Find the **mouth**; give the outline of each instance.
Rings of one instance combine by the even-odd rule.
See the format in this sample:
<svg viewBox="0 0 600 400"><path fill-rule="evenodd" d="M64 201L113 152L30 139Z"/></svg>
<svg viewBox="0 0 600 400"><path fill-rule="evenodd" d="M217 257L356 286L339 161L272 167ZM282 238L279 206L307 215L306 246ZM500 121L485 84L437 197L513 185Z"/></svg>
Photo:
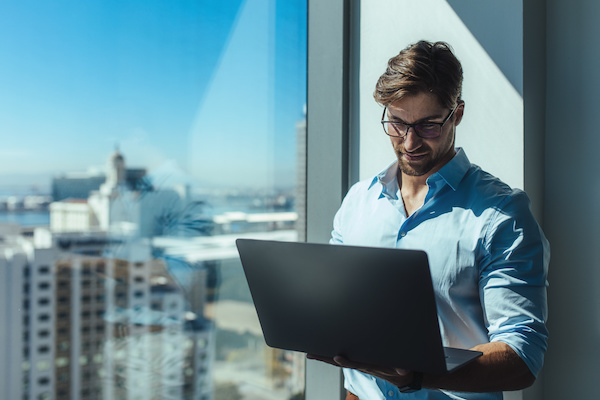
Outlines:
<svg viewBox="0 0 600 400"><path fill-rule="evenodd" d="M412 162L419 161L425 158L427 154L426 153L418 154L406 153L402 153L402 157L407 161Z"/></svg>

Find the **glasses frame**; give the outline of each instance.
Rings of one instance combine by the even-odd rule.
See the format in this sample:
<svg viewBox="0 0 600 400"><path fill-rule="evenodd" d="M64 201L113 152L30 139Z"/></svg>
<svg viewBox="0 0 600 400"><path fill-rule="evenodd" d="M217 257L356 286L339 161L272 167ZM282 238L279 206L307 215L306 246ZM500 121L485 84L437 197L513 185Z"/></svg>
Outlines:
<svg viewBox="0 0 600 400"><path fill-rule="evenodd" d="M412 124L409 123L384 120L388 106L384 107L383 113L381 119L382 128L386 134L391 137L397 137L402 138L406 137L411 127L418 137L425 139L435 139L440 136L444 126L452 117L457 109L464 101L459 101L455 107L451 111L449 115L441 122L419 122ZM434 125L439 125L440 127L438 134L435 136L422 136L419 131L416 127L423 124ZM395 126L402 126L407 127L403 135L393 135L388 133L385 128L385 123L390 124L394 127L396 132L400 132Z"/></svg>

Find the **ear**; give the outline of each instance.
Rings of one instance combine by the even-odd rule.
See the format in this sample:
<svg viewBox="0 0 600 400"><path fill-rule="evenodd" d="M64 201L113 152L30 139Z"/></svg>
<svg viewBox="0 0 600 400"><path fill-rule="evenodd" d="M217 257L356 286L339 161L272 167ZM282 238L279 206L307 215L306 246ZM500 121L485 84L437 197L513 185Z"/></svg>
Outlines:
<svg viewBox="0 0 600 400"><path fill-rule="evenodd" d="M463 117L465 104L463 100L456 109L454 117L455 121L454 125L457 126L459 125Z"/></svg>

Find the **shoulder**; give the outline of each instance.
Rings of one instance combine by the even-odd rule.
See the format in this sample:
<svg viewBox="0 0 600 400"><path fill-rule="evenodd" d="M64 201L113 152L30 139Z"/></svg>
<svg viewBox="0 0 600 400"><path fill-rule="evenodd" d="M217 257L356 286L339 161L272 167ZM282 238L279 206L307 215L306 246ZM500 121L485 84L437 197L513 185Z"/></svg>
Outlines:
<svg viewBox="0 0 600 400"><path fill-rule="evenodd" d="M503 254L508 249L515 249L518 243L526 247L539 249L539 254L547 257L549 250L547 241L531 209L531 202L526 192L518 188L512 188L496 177L484 171L477 166L473 166L465 177L464 183L469 187L470 201L473 205L472 210L476 215L484 215L484 238L483 243L488 251Z"/></svg>
<svg viewBox="0 0 600 400"><path fill-rule="evenodd" d="M341 208L353 208L373 200L376 200L381 192L381 185L375 177L374 179L368 179L357 182L350 187L343 199Z"/></svg>
<svg viewBox="0 0 600 400"><path fill-rule="evenodd" d="M371 191L376 191L378 186L379 187L382 185L378 182L377 177L373 177L375 178L365 179L355 183L351 186L346 195L346 196L357 195L363 195Z"/></svg>
<svg viewBox="0 0 600 400"><path fill-rule="evenodd" d="M503 202L508 201L513 197L521 197L525 194L520 190L512 188L495 176L485 171L478 165L471 163L465 152L462 148L458 148L454 158L428 180L434 185L439 185L439 181L444 181L447 185L451 187L457 198L469 205L475 205L492 207L497 206Z"/></svg>
<svg viewBox="0 0 600 400"><path fill-rule="evenodd" d="M351 186L346 194L344 201L348 201L358 199L369 199L373 198L378 199L384 190L384 187L391 191L391 186L397 186L396 180L398 168L397 161L394 161L386 167L386 168L376 175L359 181L355 183Z"/></svg>
<svg viewBox="0 0 600 400"><path fill-rule="evenodd" d="M528 195L522 190L517 188L513 188L495 176L485 171L475 164L472 164L461 183L462 189L466 195L475 199L487 207L493 207L498 209L502 209L509 206L517 206L529 208L530 202Z"/></svg>

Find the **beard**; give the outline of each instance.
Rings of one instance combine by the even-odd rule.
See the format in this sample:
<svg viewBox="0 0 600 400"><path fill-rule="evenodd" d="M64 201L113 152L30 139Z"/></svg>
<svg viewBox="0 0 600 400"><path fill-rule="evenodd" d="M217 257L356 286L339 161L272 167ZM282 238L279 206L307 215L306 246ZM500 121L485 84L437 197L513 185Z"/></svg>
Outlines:
<svg viewBox="0 0 600 400"><path fill-rule="evenodd" d="M399 168L401 172L408 176L422 176L426 174L433 169L436 165L435 159L431 158L414 163L415 162L409 162L404 159L401 154L397 154L399 162Z"/></svg>
<svg viewBox="0 0 600 400"><path fill-rule="evenodd" d="M427 149L426 155L422 159L415 161L408 161L403 157L404 153L398 149L394 149L397 156L399 168L402 173L408 176L422 176L427 174L434 169L438 170L454 157L454 149L452 145L452 149L446 153L432 155L431 149ZM423 146L418 151L420 152L423 150Z"/></svg>

